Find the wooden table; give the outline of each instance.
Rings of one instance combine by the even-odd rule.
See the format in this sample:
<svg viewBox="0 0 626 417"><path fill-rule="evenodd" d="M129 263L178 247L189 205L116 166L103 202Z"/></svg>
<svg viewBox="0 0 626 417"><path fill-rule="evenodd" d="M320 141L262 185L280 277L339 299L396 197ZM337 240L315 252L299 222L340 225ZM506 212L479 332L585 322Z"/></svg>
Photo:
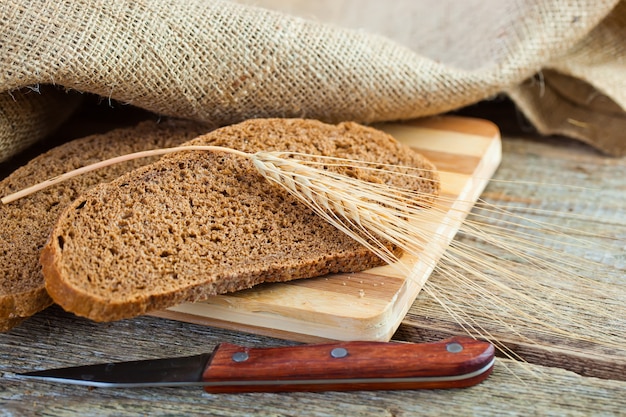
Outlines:
<svg viewBox="0 0 626 417"><path fill-rule="evenodd" d="M199 388L170 388L110 390L23 381L11 378L13 373L43 368L90 363L186 355L211 350L217 343L228 342L253 346L288 345L292 342L151 317L144 317L107 324L97 324L70 315L53 306L9 332L0 335L0 416L43 415L83 416L88 415L143 415L290 416L313 415L319 416L508 415L622 415L626 412L626 348L607 354L582 346L577 354L567 346L560 350L553 347L529 346L506 334L497 336L524 355L529 364L499 357L493 375L478 386L459 390L216 395L206 394ZM623 247L626 240L626 160L607 157L584 145L562 138L543 139L520 130L509 108L502 111L492 103L486 115L481 108L478 115L500 122L503 133L503 162L494 179L519 182L491 182L482 197L498 204L516 198L531 198L536 201L545 201L564 210L575 209L597 220L576 224L580 227L607 235L605 242ZM418 298L393 339L415 342L437 339L460 331L423 293ZM579 180L588 188L582 193L535 186L518 180L568 184ZM615 254L617 272L605 278L612 280L617 294L625 292L624 254ZM603 258L605 251L595 246L585 249L587 256ZM626 332L623 317L615 317L615 332ZM502 112L506 118L498 120Z"/></svg>

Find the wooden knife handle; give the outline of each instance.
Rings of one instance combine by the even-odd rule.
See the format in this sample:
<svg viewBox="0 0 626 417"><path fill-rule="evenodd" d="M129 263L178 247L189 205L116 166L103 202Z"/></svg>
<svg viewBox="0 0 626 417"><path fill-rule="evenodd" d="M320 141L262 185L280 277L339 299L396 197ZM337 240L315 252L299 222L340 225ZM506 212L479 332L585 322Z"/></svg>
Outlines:
<svg viewBox="0 0 626 417"><path fill-rule="evenodd" d="M434 343L348 342L268 348L250 348L229 344L222 344L217 347L203 374L203 379L207 384L204 390L214 393L304 391L325 391L459 388L478 384L491 373L494 359L494 347L489 343L463 337L457 337Z"/></svg>

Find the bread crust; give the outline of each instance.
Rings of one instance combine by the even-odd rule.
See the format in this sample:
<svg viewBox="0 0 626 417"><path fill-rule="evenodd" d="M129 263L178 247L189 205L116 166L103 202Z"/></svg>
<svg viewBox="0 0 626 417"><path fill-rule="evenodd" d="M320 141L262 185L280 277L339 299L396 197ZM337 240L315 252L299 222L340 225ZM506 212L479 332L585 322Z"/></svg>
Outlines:
<svg viewBox="0 0 626 417"><path fill-rule="evenodd" d="M61 268L57 265L59 249L58 245L48 244L42 251L41 260L47 292L63 309L98 322L109 322L137 316L148 312L167 308L183 302L190 302L202 300L209 296L232 292L253 287L262 283L275 282L282 282L294 279L310 278L338 272L355 272L381 265L382 261L365 248L341 256L327 257L328 268L317 268L312 272L310 265L293 266L289 268L267 270L257 274L247 274L244 281L240 275L222 276L216 279L217 283L202 283L196 286L160 294L151 294L137 299L132 302L119 302L105 298L95 297L90 292L68 285L61 272Z"/></svg>

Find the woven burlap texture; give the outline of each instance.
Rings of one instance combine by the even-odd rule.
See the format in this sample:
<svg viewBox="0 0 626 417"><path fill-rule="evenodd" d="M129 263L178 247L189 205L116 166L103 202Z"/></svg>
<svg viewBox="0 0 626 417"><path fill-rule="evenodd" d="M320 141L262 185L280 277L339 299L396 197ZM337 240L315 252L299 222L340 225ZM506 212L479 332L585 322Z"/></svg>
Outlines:
<svg viewBox="0 0 626 417"><path fill-rule="evenodd" d="M90 93L162 114L223 125L255 117L309 117L331 122L350 120L366 123L420 117L449 111L503 93L509 94L542 133L562 133L588 141L604 151L618 155L626 153L622 132L626 131L626 64L624 60L626 3L615 1L475 1L379 2L397 14L384 17L372 9L373 1L294 2L254 1L255 6L235 2L199 0L81 0L69 1L1 0L0 15L0 160L6 160L18 151L49 134L76 109L82 93ZM370 7L368 20L346 22L346 16L358 16ZM369 23L378 21L395 30L388 33ZM312 14L310 4L316 4L318 15ZM269 10L283 5L291 10Z"/></svg>

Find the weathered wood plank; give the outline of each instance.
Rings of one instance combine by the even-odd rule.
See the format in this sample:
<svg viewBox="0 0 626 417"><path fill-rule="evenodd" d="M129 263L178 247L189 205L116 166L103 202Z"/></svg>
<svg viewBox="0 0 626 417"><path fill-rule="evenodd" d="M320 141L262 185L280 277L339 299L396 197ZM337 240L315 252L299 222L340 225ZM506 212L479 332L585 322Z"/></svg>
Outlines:
<svg viewBox="0 0 626 417"><path fill-rule="evenodd" d="M626 407L626 382L582 377L564 370L522 364L508 360L499 360L492 375L483 383L468 389L421 391L400 391L211 395L199 388L99 389L18 380L11 377L14 372L73 364L191 354L209 349L219 342L228 342L258 346L285 345L289 342L236 332L148 317L109 324L97 324L73 317L53 307L0 338L0 415L13 416L30 415L89 416L122 415L126 416L153 415L202 415L225 416L256 415L262 416L343 415L359 416L466 415L619 415Z"/></svg>
<svg viewBox="0 0 626 417"><path fill-rule="evenodd" d="M457 240L463 241L493 256L493 262L498 262L507 267L518 267L529 282L545 282L560 289L558 296L551 299L548 292L535 292L533 296L548 303L557 303L561 295L568 291L585 299L588 305L581 312L561 301L560 311L572 310L573 316L582 323L575 330L588 340L578 340L567 337L558 337L552 332L544 333L539 325L530 325L518 335L496 322L492 315L504 321L515 321L514 312L504 309L488 313L479 302L473 303L470 298L472 293L461 287L456 288L435 272L428 282L440 283L450 290L452 299L467 300L463 308L469 316L478 317L481 325L499 341L529 362L568 369L589 376L626 380L626 345L609 347L594 343L601 333L614 335L613 340L625 340L626 330L626 180L626 159L605 157L583 145L567 141L550 144L551 140L532 140L509 136L503 142L503 160L500 168L481 197L493 204L540 209L542 212L522 214L534 219L572 228L571 234L591 242L582 246L564 248L570 253L582 259L604 262L612 268L604 269L578 270L580 275L594 281L592 288L578 288L567 274L548 275L541 270L512 265L505 251L486 246L465 236L457 236ZM433 299L422 293L411 308L396 336L408 340L436 339L463 331ZM550 318L545 311L540 316L565 329L571 325L555 311ZM524 304L523 300L510 301ZM523 338L530 338L535 344Z"/></svg>

